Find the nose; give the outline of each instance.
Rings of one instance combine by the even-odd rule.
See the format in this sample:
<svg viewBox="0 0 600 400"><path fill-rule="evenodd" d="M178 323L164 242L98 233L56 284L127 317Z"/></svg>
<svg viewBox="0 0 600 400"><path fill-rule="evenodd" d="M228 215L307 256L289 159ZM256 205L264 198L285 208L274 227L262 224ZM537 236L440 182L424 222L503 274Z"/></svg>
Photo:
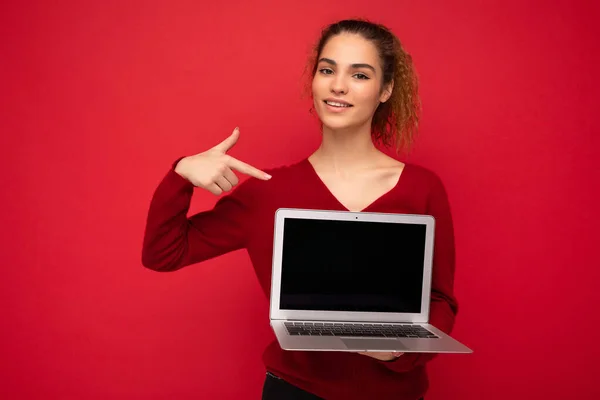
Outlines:
<svg viewBox="0 0 600 400"><path fill-rule="evenodd" d="M347 84L344 77L343 78L342 74L338 74L331 82L331 92L337 95L347 94L348 90Z"/></svg>

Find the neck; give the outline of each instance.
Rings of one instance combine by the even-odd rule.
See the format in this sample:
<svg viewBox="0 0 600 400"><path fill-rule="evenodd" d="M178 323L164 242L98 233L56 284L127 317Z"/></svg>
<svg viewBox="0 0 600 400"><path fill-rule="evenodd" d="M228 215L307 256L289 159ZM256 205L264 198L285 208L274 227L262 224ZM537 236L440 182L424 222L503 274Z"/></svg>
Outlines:
<svg viewBox="0 0 600 400"><path fill-rule="evenodd" d="M358 170L372 166L374 161L380 153L372 141L371 135L370 124L365 127L343 129L337 130L323 126L323 132L322 141L319 147L310 157L312 161L328 165L338 171L347 171Z"/></svg>

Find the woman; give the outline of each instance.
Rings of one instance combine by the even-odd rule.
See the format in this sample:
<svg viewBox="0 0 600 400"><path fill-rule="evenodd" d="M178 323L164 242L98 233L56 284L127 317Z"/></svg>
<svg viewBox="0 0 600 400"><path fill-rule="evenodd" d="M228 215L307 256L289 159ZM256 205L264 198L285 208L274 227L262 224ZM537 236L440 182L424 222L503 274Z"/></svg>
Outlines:
<svg viewBox="0 0 600 400"><path fill-rule="evenodd" d="M419 105L416 76L409 56L405 53L396 37L385 27L360 20L344 20L327 27L323 32L311 63L313 104L322 124L322 143L312 155L296 164L262 171L226 154L240 136L239 129L211 150L177 160L156 190L149 211L143 249L143 265L154 270L171 271L242 248L247 250L263 290L268 297L270 286L274 212L280 207L422 214L430 214L436 218L435 252L430 313L430 323L449 333L453 325L457 307L453 294L454 244L452 220L444 186L435 174L422 167L397 161L377 149L376 141L404 149L411 145L418 120ZM425 366L434 356L425 354L320 352L283 351L274 340L264 352L263 360L267 370L262 399L400 399L415 400L421 398L429 387ZM213 209L187 217L194 186L218 195L232 191L219 199ZM239 185L235 170L252 177Z"/></svg>

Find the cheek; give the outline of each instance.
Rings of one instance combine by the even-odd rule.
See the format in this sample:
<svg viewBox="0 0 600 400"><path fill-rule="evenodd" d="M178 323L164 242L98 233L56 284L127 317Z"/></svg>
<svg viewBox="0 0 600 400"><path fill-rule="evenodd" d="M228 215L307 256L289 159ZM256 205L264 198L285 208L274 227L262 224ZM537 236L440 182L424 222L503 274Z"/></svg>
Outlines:
<svg viewBox="0 0 600 400"><path fill-rule="evenodd" d="M359 99L362 104L366 106L371 106L375 108L379 105L380 101L380 96L381 94L376 84L371 84L367 85L357 85L354 91L356 98Z"/></svg>
<svg viewBox="0 0 600 400"><path fill-rule="evenodd" d="M315 76L312 81L312 92L313 96L317 96L323 92L323 88L324 84L323 79L321 79L317 76Z"/></svg>

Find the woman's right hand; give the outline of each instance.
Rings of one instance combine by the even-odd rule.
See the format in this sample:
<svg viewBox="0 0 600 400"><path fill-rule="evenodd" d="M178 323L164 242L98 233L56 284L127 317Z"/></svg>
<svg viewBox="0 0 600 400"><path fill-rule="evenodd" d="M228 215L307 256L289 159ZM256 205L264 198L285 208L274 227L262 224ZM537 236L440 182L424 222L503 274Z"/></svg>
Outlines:
<svg viewBox="0 0 600 400"><path fill-rule="evenodd" d="M258 179L267 180L272 177L261 170L228 155L227 153L235 144L239 137L239 128L235 128L232 134L222 142L214 147L204 152L181 159L175 167L175 172L196 186L207 190L215 195L219 195L230 190L237 185L239 181L233 170L235 170Z"/></svg>

